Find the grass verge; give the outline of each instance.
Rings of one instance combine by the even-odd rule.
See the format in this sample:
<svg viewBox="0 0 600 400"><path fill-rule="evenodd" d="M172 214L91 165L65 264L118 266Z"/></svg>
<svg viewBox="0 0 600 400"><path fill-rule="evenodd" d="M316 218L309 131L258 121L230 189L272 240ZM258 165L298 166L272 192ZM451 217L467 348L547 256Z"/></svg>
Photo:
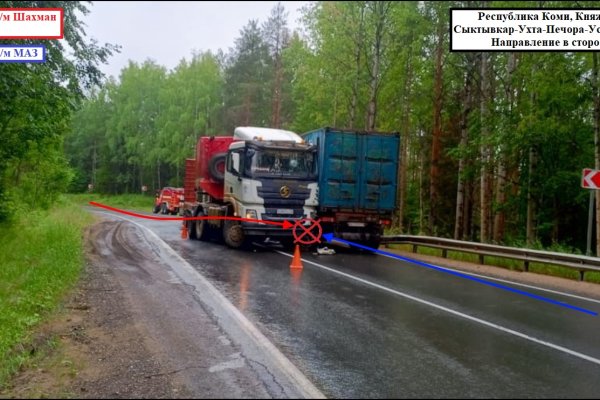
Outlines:
<svg viewBox="0 0 600 400"><path fill-rule="evenodd" d="M146 212L151 212L154 205L154 198L151 194L145 195L137 194L105 195L92 193L90 194L86 193L84 194L73 194L67 195L72 201L82 205L89 205L89 202L92 201L116 208Z"/></svg>
<svg viewBox="0 0 600 400"><path fill-rule="evenodd" d="M34 328L58 306L66 293L74 286L78 279L83 265L83 229L93 221L93 217L64 196L53 209L48 211L36 211L20 216L11 226L0 226L0 297L0 390L4 387L9 377L18 370L32 355L29 350L32 345Z"/></svg>

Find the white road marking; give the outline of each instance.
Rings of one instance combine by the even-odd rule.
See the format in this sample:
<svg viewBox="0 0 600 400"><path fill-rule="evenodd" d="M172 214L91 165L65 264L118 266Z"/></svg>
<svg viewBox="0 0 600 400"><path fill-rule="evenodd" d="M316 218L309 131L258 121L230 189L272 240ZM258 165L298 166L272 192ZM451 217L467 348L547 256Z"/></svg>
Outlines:
<svg viewBox="0 0 600 400"><path fill-rule="evenodd" d="M565 353L596 364L600 366L600 359L595 358L587 355L522 333L496 324L431 302L408 294L397 291L367 280L348 274L309 260L302 259L302 261L313 265L328 271L379 289L414 301L460 317L504 332L542 345ZM274 250L278 253L289 257L293 257L293 255L278 250Z"/></svg>
<svg viewBox="0 0 600 400"><path fill-rule="evenodd" d="M461 270L453 268L438 266L440 265L435 265L436 268L445 269L443 270L458 272L462 274L469 275L489 280L497 281L511 284L516 286L520 286L542 291L578 299L586 301L593 302L600 304L600 300L595 299L581 296L559 291L521 283L503 279L491 277ZM382 256L397 260L397 259L392 256L384 254L377 254Z"/></svg>

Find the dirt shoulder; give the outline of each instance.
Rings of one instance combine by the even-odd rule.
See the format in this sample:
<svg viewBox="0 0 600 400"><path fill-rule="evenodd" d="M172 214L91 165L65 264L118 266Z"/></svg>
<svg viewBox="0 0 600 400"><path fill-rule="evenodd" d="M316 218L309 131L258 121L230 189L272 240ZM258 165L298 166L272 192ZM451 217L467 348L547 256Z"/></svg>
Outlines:
<svg viewBox="0 0 600 400"><path fill-rule="evenodd" d="M40 328L36 342L43 353L30 368L16 376L9 391L2 393L2 397L17 398L128 398L132 397L149 398L186 397L187 393L167 375L162 373L161 367L153 355L144 344L144 340L136 326L136 319L127 306L123 288L116 279L116 275L98 260L90 238L95 235L96 225L86 233L86 264L79 284L65 302L62 311ZM49 346L48 340L54 340L55 344Z"/></svg>
<svg viewBox="0 0 600 400"><path fill-rule="evenodd" d="M168 273L149 245L145 244L135 227L123 222L102 221L90 228L86 234L86 264L79 284L65 302L62 311L38 329L35 352L39 353L32 365L13 378L10 388L0 393L1 398L262 398L274 397L265 387L244 357L242 351L234 345L220 329L213 317L199 307L192 291Z"/></svg>

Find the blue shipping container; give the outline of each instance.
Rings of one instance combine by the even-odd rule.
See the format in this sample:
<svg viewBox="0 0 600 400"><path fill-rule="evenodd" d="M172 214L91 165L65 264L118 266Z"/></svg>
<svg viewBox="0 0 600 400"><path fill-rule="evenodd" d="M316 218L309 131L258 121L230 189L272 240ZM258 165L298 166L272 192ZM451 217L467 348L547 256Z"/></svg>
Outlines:
<svg viewBox="0 0 600 400"><path fill-rule="evenodd" d="M399 145L400 137L399 133L386 133L355 131L350 131L327 127L302 134L304 140L318 146L318 161L319 209L351 209L355 211L368 210L376 210L382 212L391 211L396 207L397 176L399 157Z"/></svg>

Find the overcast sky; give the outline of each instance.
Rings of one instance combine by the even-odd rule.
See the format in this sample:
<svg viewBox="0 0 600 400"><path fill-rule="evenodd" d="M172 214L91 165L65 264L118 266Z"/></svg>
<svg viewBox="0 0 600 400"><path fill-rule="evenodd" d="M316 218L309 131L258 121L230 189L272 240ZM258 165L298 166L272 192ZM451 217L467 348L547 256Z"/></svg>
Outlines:
<svg viewBox="0 0 600 400"><path fill-rule="evenodd" d="M252 19L258 19L260 24L266 21L277 1L140 1L126 2L100 1L89 5L90 13L82 18L87 26L85 30L88 37L97 39L100 44L109 43L122 45L121 53L111 56L108 65L100 66L105 75L118 77L120 70L125 67L130 59L139 63L150 58L169 69L173 69L182 58L190 59L193 51L222 50L226 53L240 35L240 30ZM290 29L299 28L300 8L311 2L305 1L282 1L288 16L288 25Z"/></svg>

